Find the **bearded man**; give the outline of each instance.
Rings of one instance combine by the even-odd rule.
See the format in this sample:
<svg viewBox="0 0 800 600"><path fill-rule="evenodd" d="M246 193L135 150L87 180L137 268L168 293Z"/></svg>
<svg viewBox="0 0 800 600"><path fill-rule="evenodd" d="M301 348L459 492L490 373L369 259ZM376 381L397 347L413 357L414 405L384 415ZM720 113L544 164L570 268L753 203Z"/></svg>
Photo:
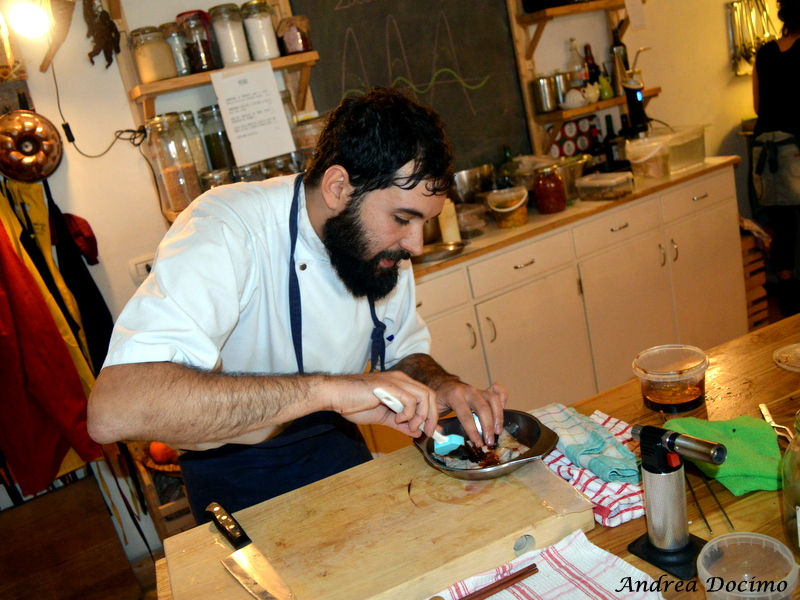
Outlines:
<svg viewBox="0 0 800 600"><path fill-rule="evenodd" d="M193 514L199 523L212 500L235 512L371 459L357 424L384 424L414 437L434 431L439 416L454 411L475 444L490 443L501 433L506 393L499 383L480 391L443 370L429 355L430 335L416 311L414 276L408 257L422 253L424 221L436 217L453 182L452 153L440 116L395 88L375 88L362 97L345 99L328 118L306 173L254 183L238 183L208 190L181 213L158 248L152 272L118 317L106 361L88 401L88 431L96 441L157 440L183 450L179 462ZM403 413L393 414L374 395L380 387L403 403ZM471 416L474 411L482 422L483 440Z"/></svg>

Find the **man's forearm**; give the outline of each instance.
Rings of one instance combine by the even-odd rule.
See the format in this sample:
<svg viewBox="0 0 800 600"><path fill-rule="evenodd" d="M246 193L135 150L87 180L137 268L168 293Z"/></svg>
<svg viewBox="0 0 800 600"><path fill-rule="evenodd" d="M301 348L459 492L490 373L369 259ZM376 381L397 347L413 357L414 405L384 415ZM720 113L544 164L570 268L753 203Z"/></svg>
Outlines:
<svg viewBox="0 0 800 600"><path fill-rule="evenodd" d="M329 377L324 375L263 376L250 374L238 376L201 371L170 362L160 362L111 366L103 370L98 377L89 399L88 414L88 431L97 442L108 443L125 439L155 439L176 445L227 440L252 432L288 422L300 416L323 409L321 389Z"/></svg>
<svg viewBox="0 0 800 600"><path fill-rule="evenodd" d="M454 381L461 381L458 377L445 371L430 355L421 353L412 354L404 358L395 365L392 369L401 371L420 382L435 390L436 390L446 383L451 383Z"/></svg>

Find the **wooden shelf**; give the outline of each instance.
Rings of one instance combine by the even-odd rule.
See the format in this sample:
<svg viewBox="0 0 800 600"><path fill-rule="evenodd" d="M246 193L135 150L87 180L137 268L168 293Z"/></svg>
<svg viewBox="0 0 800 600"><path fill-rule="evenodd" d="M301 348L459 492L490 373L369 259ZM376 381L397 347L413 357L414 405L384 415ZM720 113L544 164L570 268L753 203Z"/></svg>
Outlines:
<svg viewBox="0 0 800 600"><path fill-rule="evenodd" d="M580 2L546 9L532 13L521 13L516 16L517 23L522 26L532 25L551 20L554 18L567 16L589 12L608 10L617 10L625 8L625 0L593 0L586 2Z"/></svg>
<svg viewBox="0 0 800 600"><path fill-rule="evenodd" d="M556 111L535 115L536 122L542 124L547 124L563 122L574 119L587 114L617 106L621 106L626 104L626 99L623 95L573 109ZM662 92L660 87L643 89L643 95L645 99L650 99L659 95Z"/></svg>
<svg viewBox="0 0 800 600"><path fill-rule="evenodd" d="M211 84L211 71L163 80L137 86L130 90L129 99L142 105L145 120L155 116L155 100L158 96L173 92L191 89ZM310 71L319 59L319 53L314 51L273 58L270 62L274 70L301 70L300 83L297 95L297 106L304 106L310 78Z"/></svg>

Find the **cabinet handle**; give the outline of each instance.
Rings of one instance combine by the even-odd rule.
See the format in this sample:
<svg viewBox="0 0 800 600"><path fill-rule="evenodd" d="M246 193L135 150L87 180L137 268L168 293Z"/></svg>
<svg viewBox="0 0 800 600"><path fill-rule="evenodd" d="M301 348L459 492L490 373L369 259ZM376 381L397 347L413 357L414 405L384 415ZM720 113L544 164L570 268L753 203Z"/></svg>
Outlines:
<svg viewBox="0 0 800 600"><path fill-rule="evenodd" d="M469 323L466 324L472 336L472 344L469 349L475 349L477 345L477 337L476 332L472 325Z"/></svg>
<svg viewBox="0 0 800 600"><path fill-rule="evenodd" d="M670 240L674 250L674 255L673 262L677 261L679 256L679 252L677 243L672 239Z"/></svg>
<svg viewBox="0 0 800 600"><path fill-rule="evenodd" d="M665 266L667 261L666 251L663 245L659 243L658 247L660 251L662 256L661 267Z"/></svg>
<svg viewBox="0 0 800 600"><path fill-rule="evenodd" d="M492 320L488 317L486 317L486 321L492 326L492 336L489 343L493 343L497 338L497 332L496 327Z"/></svg>
<svg viewBox="0 0 800 600"><path fill-rule="evenodd" d="M516 266L512 267L516 270L521 269L534 264L535 262L535 257L528 262L523 264L514 265Z"/></svg>
<svg viewBox="0 0 800 600"><path fill-rule="evenodd" d="M625 222L622 226L613 227L609 230L612 232L617 232L628 227L629 227L629 222Z"/></svg>
<svg viewBox="0 0 800 600"><path fill-rule="evenodd" d="M691 199L694 201L698 201L707 198L709 194L707 193L704 194L700 196L695 196Z"/></svg>

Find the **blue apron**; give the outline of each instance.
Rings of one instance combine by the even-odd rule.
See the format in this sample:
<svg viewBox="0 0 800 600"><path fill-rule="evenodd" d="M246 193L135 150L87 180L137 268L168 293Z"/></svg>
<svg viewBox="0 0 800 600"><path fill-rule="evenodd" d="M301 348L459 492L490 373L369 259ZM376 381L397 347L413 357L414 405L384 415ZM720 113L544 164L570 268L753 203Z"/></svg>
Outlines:
<svg viewBox="0 0 800 600"><path fill-rule="evenodd" d="M228 444L216 449L201 451L187 451L180 456L181 470L192 512L198 523L203 522L205 508L212 501L220 503L230 512L237 511L317 481L367 461L372 457L357 426L335 412L325 411L310 414L297 419L277 436L256 445ZM301 298L294 256L298 234L299 212L299 192L303 177L302 172L295 180L289 223L291 244L289 278L289 304L292 337L299 373L303 373ZM384 325L377 317L373 303L370 299L370 309L374 327L371 338L371 365L383 368L385 355Z"/></svg>

